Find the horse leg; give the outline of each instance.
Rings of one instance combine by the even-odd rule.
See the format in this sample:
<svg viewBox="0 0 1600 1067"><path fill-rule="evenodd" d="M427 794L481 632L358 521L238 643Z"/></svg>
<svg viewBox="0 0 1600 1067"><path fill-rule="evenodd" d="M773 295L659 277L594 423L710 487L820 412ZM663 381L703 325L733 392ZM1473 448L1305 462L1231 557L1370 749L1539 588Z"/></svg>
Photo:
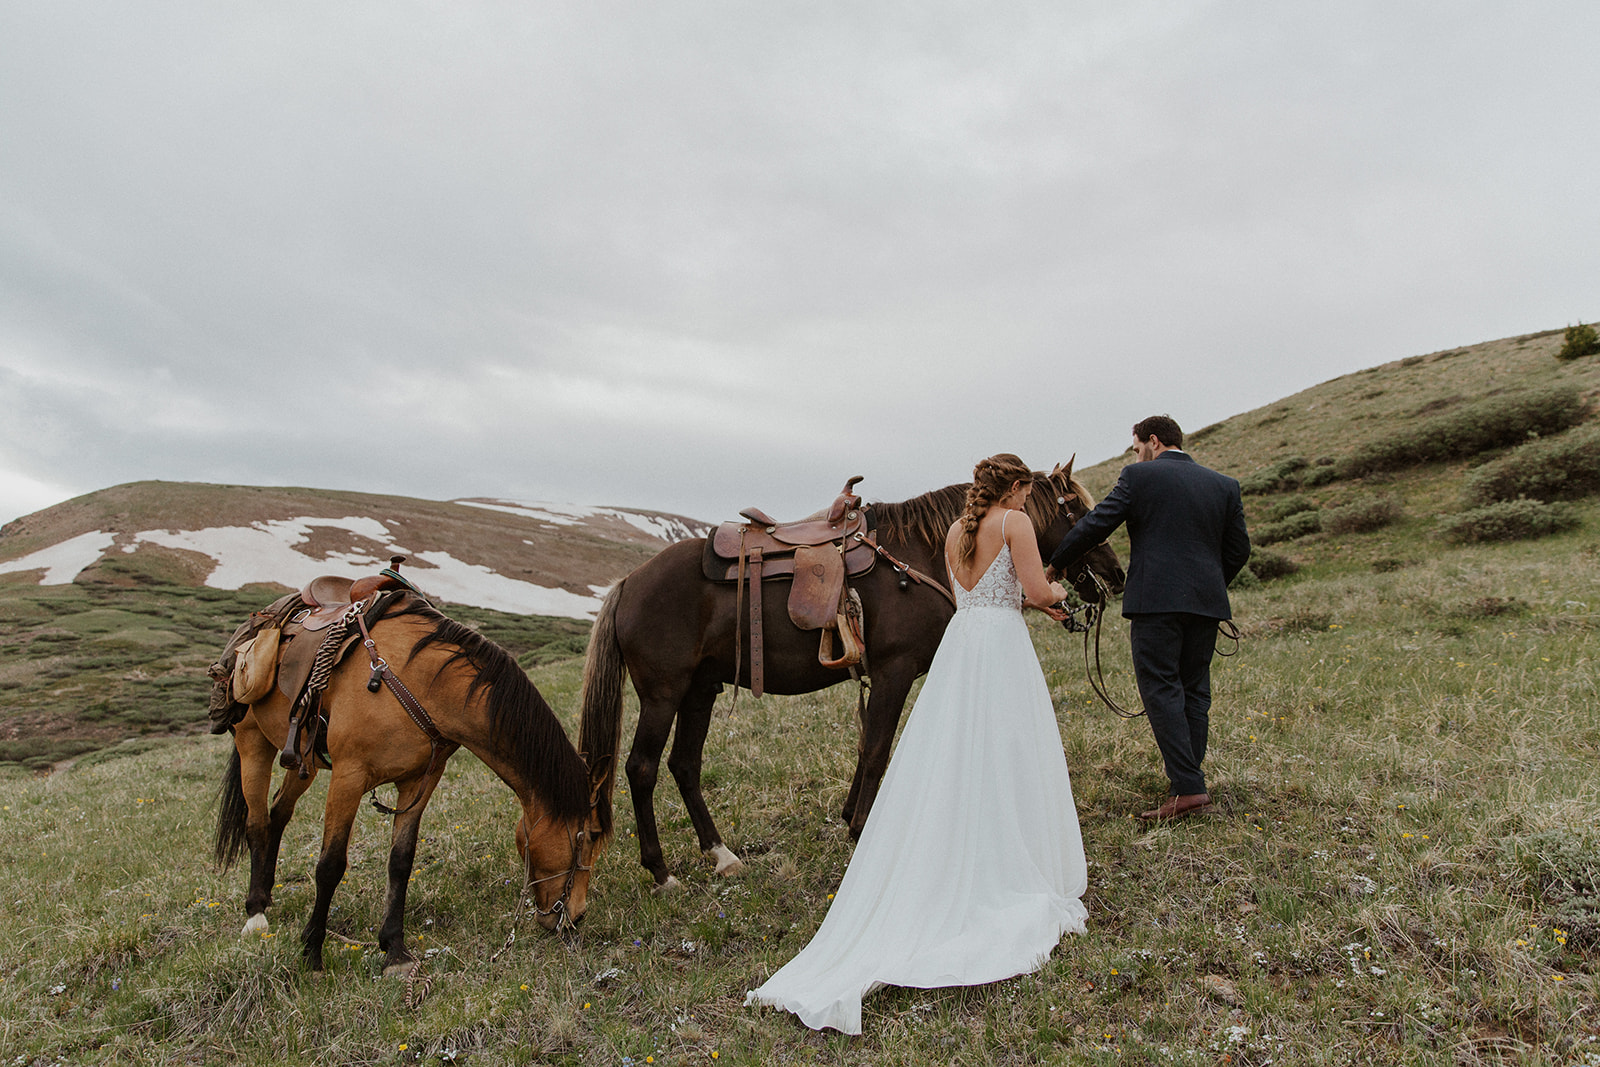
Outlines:
<svg viewBox="0 0 1600 1067"><path fill-rule="evenodd" d="M866 822L888 764L894 735L902 713L905 700L915 676L907 670L891 666L875 665L875 676L858 747L858 762L851 790L843 813L852 839L859 839Z"/></svg>
<svg viewBox="0 0 1600 1067"><path fill-rule="evenodd" d="M406 949L403 927L407 893L413 868L422 815L443 773L443 761L426 777L399 785L396 807L402 811L395 816L391 849L388 864L388 887L386 895L384 917L379 931L378 944L386 953L384 975L406 975L416 960Z"/></svg>
<svg viewBox="0 0 1600 1067"><path fill-rule="evenodd" d="M258 729L245 729L242 723L236 732L236 743L241 759L241 784L249 810L246 826L246 838L251 858L250 884L245 903L247 920L240 936L266 932L270 927L265 912L270 905L282 835L299 798L310 787L311 779L301 780L297 774L286 773L269 810L267 797L277 750Z"/></svg>
<svg viewBox="0 0 1600 1067"><path fill-rule="evenodd" d="M677 710L677 703L641 695L640 715L626 769L635 812L640 851L640 862L654 877L657 891L676 888L678 884L668 870L660 844L652 796L658 779L660 757Z"/></svg>
<svg viewBox="0 0 1600 1067"><path fill-rule="evenodd" d="M312 971L323 971L323 946L331 900L347 869L349 840L355 816L367 785L364 769L354 767L354 761L347 758L339 761L339 767L331 776L326 803L323 844L315 869L316 899L301 935L304 958Z"/></svg>
<svg viewBox="0 0 1600 1067"><path fill-rule="evenodd" d="M678 723L668 764L681 794L696 832L701 850L714 862L717 875L732 876L742 873L744 866L740 858L724 845L703 797L701 782L704 746L716 697L721 689L720 684L713 681L693 684L680 705Z"/></svg>

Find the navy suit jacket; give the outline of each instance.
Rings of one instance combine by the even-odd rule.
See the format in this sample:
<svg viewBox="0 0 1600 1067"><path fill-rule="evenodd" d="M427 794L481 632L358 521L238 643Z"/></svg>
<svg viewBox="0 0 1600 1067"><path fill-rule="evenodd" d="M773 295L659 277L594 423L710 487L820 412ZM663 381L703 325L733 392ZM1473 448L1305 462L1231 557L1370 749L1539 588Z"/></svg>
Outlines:
<svg viewBox="0 0 1600 1067"><path fill-rule="evenodd" d="M1126 521L1130 540L1130 557L1122 605L1122 615L1180 612L1220 619L1232 618L1226 587L1249 559L1250 547L1238 481L1198 464L1184 452L1168 450L1149 461L1132 463L1122 469L1118 483L1101 503L1072 527L1048 562L1063 571Z"/></svg>

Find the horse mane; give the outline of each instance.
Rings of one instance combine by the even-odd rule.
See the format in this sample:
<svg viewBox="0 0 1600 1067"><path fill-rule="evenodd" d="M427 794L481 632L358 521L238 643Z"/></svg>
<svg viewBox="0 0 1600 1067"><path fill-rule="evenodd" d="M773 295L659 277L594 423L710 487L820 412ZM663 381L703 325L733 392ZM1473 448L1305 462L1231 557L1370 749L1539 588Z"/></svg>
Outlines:
<svg viewBox="0 0 1600 1067"><path fill-rule="evenodd" d="M473 673L467 694L468 701L481 690L485 693L491 745L525 776L528 785L558 819L584 819L590 810L587 768L546 700L509 652L478 632L450 618L419 599L409 598L401 612L431 620L434 628L418 638L411 651L413 656L432 645L454 646L440 673L459 661ZM610 801L603 799L599 813L603 832L609 832L611 821Z"/></svg>
<svg viewBox="0 0 1600 1067"><path fill-rule="evenodd" d="M902 502L876 502L871 505L878 522L881 540L909 543L921 542L935 558L942 558L949 527L963 511L969 482L930 491Z"/></svg>
<svg viewBox="0 0 1600 1067"><path fill-rule="evenodd" d="M899 503L876 502L872 504L884 540L898 540L903 543L921 542L935 557L942 558L949 527L962 513L970 483L960 483L931 491ZM1046 529L1059 507L1055 502L1055 496L1076 497L1086 512L1095 506L1095 499L1083 483L1060 468L1051 472L1034 472L1036 487L1049 489L1049 496L1036 490L1028 499L1025 510L1037 530Z"/></svg>

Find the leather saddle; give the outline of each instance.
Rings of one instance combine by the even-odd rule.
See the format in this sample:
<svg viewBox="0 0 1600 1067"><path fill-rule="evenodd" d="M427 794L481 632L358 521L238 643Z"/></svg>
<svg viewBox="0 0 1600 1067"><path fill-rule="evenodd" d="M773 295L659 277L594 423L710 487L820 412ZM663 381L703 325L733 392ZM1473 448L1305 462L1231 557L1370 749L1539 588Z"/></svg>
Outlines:
<svg viewBox="0 0 1600 1067"><path fill-rule="evenodd" d="M218 663L208 670L215 682L211 705L212 733L225 732L244 715L242 679L246 674L274 676L277 690L293 703L288 734L279 763L308 776L304 761L314 755L326 765L325 720L319 716L320 692L307 691L319 657L336 666L360 639L359 629L347 624L327 632L356 606L369 620L379 617L398 596L419 591L397 571L405 556L395 556L381 573L354 579L331 575L314 578L297 594L288 594L252 616L236 630ZM314 719L319 727L307 744L302 744L301 728ZM275 656L275 663L247 663L250 655L263 653ZM264 699L273 688L269 681L253 699ZM332 640L335 647L323 649Z"/></svg>
<svg viewBox="0 0 1600 1067"><path fill-rule="evenodd" d="M788 601L789 618L800 630L821 630L819 660L825 667L855 669L865 656L860 598L846 580L869 572L877 555L866 539L871 532L870 519L853 487L863 479L854 475L829 507L797 521L779 522L754 506L740 512L745 521L722 522L706 540L702 571L710 581L737 583L736 610L741 615L746 585L749 589L750 689L755 696L762 695L764 684L764 643L762 627L762 586L765 581L788 579L791 583ZM742 627L735 625L735 675L742 657L739 647ZM841 636L841 656L833 656L833 634Z"/></svg>

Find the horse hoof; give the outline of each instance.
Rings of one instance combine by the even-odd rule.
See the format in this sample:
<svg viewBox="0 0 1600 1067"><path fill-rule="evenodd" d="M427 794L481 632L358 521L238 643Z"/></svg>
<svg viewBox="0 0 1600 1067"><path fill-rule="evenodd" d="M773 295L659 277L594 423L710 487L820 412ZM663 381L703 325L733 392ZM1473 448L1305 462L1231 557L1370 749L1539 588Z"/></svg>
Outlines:
<svg viewBox="0 0 1600 1067"><path fill-rule="evenodd" d="M673 876L669 875L665 882L659 884L654 886L651 891L653 895L660 895L674 893L681 889L681 883Z"/></svg>
<svg viewBox="0 0 1600 1067"><path fill-rule="evenodd" d="M249 917L241 932L241 937L247 937L253 934L265 934L269 928L269 922L264 912L259 912Z"/></svg>
<svg viewBox="0 0 1600 1067"><path fill-rule="evenodd" d="M712 848L708 854L715 863L715 873L725 877L736 876L744 872L744 865L737 855L720 843Z"/></svg>

